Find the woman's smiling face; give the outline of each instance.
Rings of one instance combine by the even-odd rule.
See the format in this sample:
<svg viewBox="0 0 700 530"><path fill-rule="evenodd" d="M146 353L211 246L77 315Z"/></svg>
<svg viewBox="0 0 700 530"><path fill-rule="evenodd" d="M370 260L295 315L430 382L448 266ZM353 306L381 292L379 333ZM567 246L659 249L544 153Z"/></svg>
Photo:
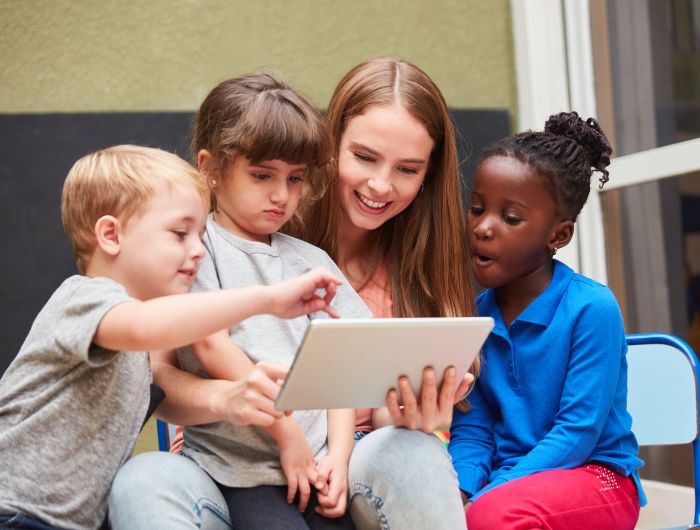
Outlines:
<svg viewBox="0 0 700 530"><path fill-rule="evenodd" d="M340 196L343 220L360 229L375 230L409 206L419 192L427 171L434 143L424 125L399 104L372 106L365 112L350 119L341 137L338 156Z"/></svg>

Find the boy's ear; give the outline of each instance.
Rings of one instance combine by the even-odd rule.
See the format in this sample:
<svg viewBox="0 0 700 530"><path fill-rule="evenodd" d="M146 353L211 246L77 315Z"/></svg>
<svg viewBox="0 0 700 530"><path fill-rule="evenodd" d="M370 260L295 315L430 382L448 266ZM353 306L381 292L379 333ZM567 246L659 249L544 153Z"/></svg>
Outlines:
<svg viewBox="0 0 700 530"><path fill-rule="evenodd" d="M568 245L572 238L574 233L574 222L570 220L562 220L555 227L552 238L550 239L549 246L550 250L554 251Z"/></svg>
<svg viewBox="0 0 700 530"><path fill-rule="evenodd" d="M97 245L102 251L111 256L115 256L119 253L120 247L120 234L122 229L120 221L112 215L106 215L99 218L95 225L95 233Z"/></svg>
<svg viewBox="0 0 700 530"><path fill-rule="evenodd" d="M220 171L213 156L210 151L203 149L197 153L197 168L205 177L207 183L210 189L215 189L220 182Z"/></svg>

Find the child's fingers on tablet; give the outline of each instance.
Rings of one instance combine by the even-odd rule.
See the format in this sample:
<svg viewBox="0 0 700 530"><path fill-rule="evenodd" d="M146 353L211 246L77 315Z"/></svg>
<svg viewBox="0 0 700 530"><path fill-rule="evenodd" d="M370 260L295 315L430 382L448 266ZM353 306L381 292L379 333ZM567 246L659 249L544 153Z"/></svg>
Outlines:
<svg viewBox="0 0 700 530"><path fill-rule="evenodd" d="M326 312L330 317L335 318L340 318L340 316L338 312L329 304L324 308L324 312Z"/></svg>

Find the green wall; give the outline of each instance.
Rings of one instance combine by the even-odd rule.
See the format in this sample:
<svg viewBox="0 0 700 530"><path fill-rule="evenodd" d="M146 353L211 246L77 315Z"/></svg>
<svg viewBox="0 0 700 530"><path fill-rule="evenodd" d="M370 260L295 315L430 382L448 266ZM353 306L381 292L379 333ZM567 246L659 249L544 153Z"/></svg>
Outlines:
<svg viewBox="0 0 700 530"><path fill-rule="evenodd" d="M221 79L262 67L282 74L324 108L337 81L350 67L367 58L385 54L417 63L435 79L453 108L502 108L514 113L517 101L514 71L510 12L508 0L248 0L120 0L0 0L0 62L3 80L0 84L0 113L90 112L97 111L171 111L195 109L209 90Z"/></svg>

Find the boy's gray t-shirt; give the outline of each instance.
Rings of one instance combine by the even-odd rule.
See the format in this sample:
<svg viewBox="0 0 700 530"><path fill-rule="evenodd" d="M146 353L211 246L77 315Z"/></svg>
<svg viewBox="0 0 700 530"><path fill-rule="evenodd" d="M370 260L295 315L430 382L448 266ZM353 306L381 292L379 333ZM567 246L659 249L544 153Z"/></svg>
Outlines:
<svg viewBox="0 0 700 530"><path fill-rule="evenodd" d="M22 513L61 528L92 529L100 527L105 515L107 497L114 475L131 454L149 405L151 375L148 354L144 352L123 353L103 349L91 343L102 317L117 304L133 300L119 283L107 278L91 278L76 275L66 279L54 293L36 318L22 347L0 381L0 514Z"/></svg>
<svg viewBox="0 0 700 530"><path fill-rule="evenodd" d="M318 266L324 266L343 280L332 303L341 318L371 318L371 312L349 284L331 258L322 250L301 240L279 233L272 234L270 245L246 240L232 235L209 217L204 240L206 250L193 290L215 290L259 284L269 285L295 277ZM218 482L231 487L251 487L261 485L285 485L286 481L280 465L279 454L274 440L262 430L253 426L235 426L225 423L185 427L184 453L194 460ZM268 315L256 315L229 329L230 338L255 362L262 360L290 367L310 318L325 318L328 314L321 312L292 319L283 319ZM311 450L318 460L326 455L327 411L296 411L293 415L304 431ZM204 376L208 376L189 347L178 350L179 359L183 369Z"/></svg>

